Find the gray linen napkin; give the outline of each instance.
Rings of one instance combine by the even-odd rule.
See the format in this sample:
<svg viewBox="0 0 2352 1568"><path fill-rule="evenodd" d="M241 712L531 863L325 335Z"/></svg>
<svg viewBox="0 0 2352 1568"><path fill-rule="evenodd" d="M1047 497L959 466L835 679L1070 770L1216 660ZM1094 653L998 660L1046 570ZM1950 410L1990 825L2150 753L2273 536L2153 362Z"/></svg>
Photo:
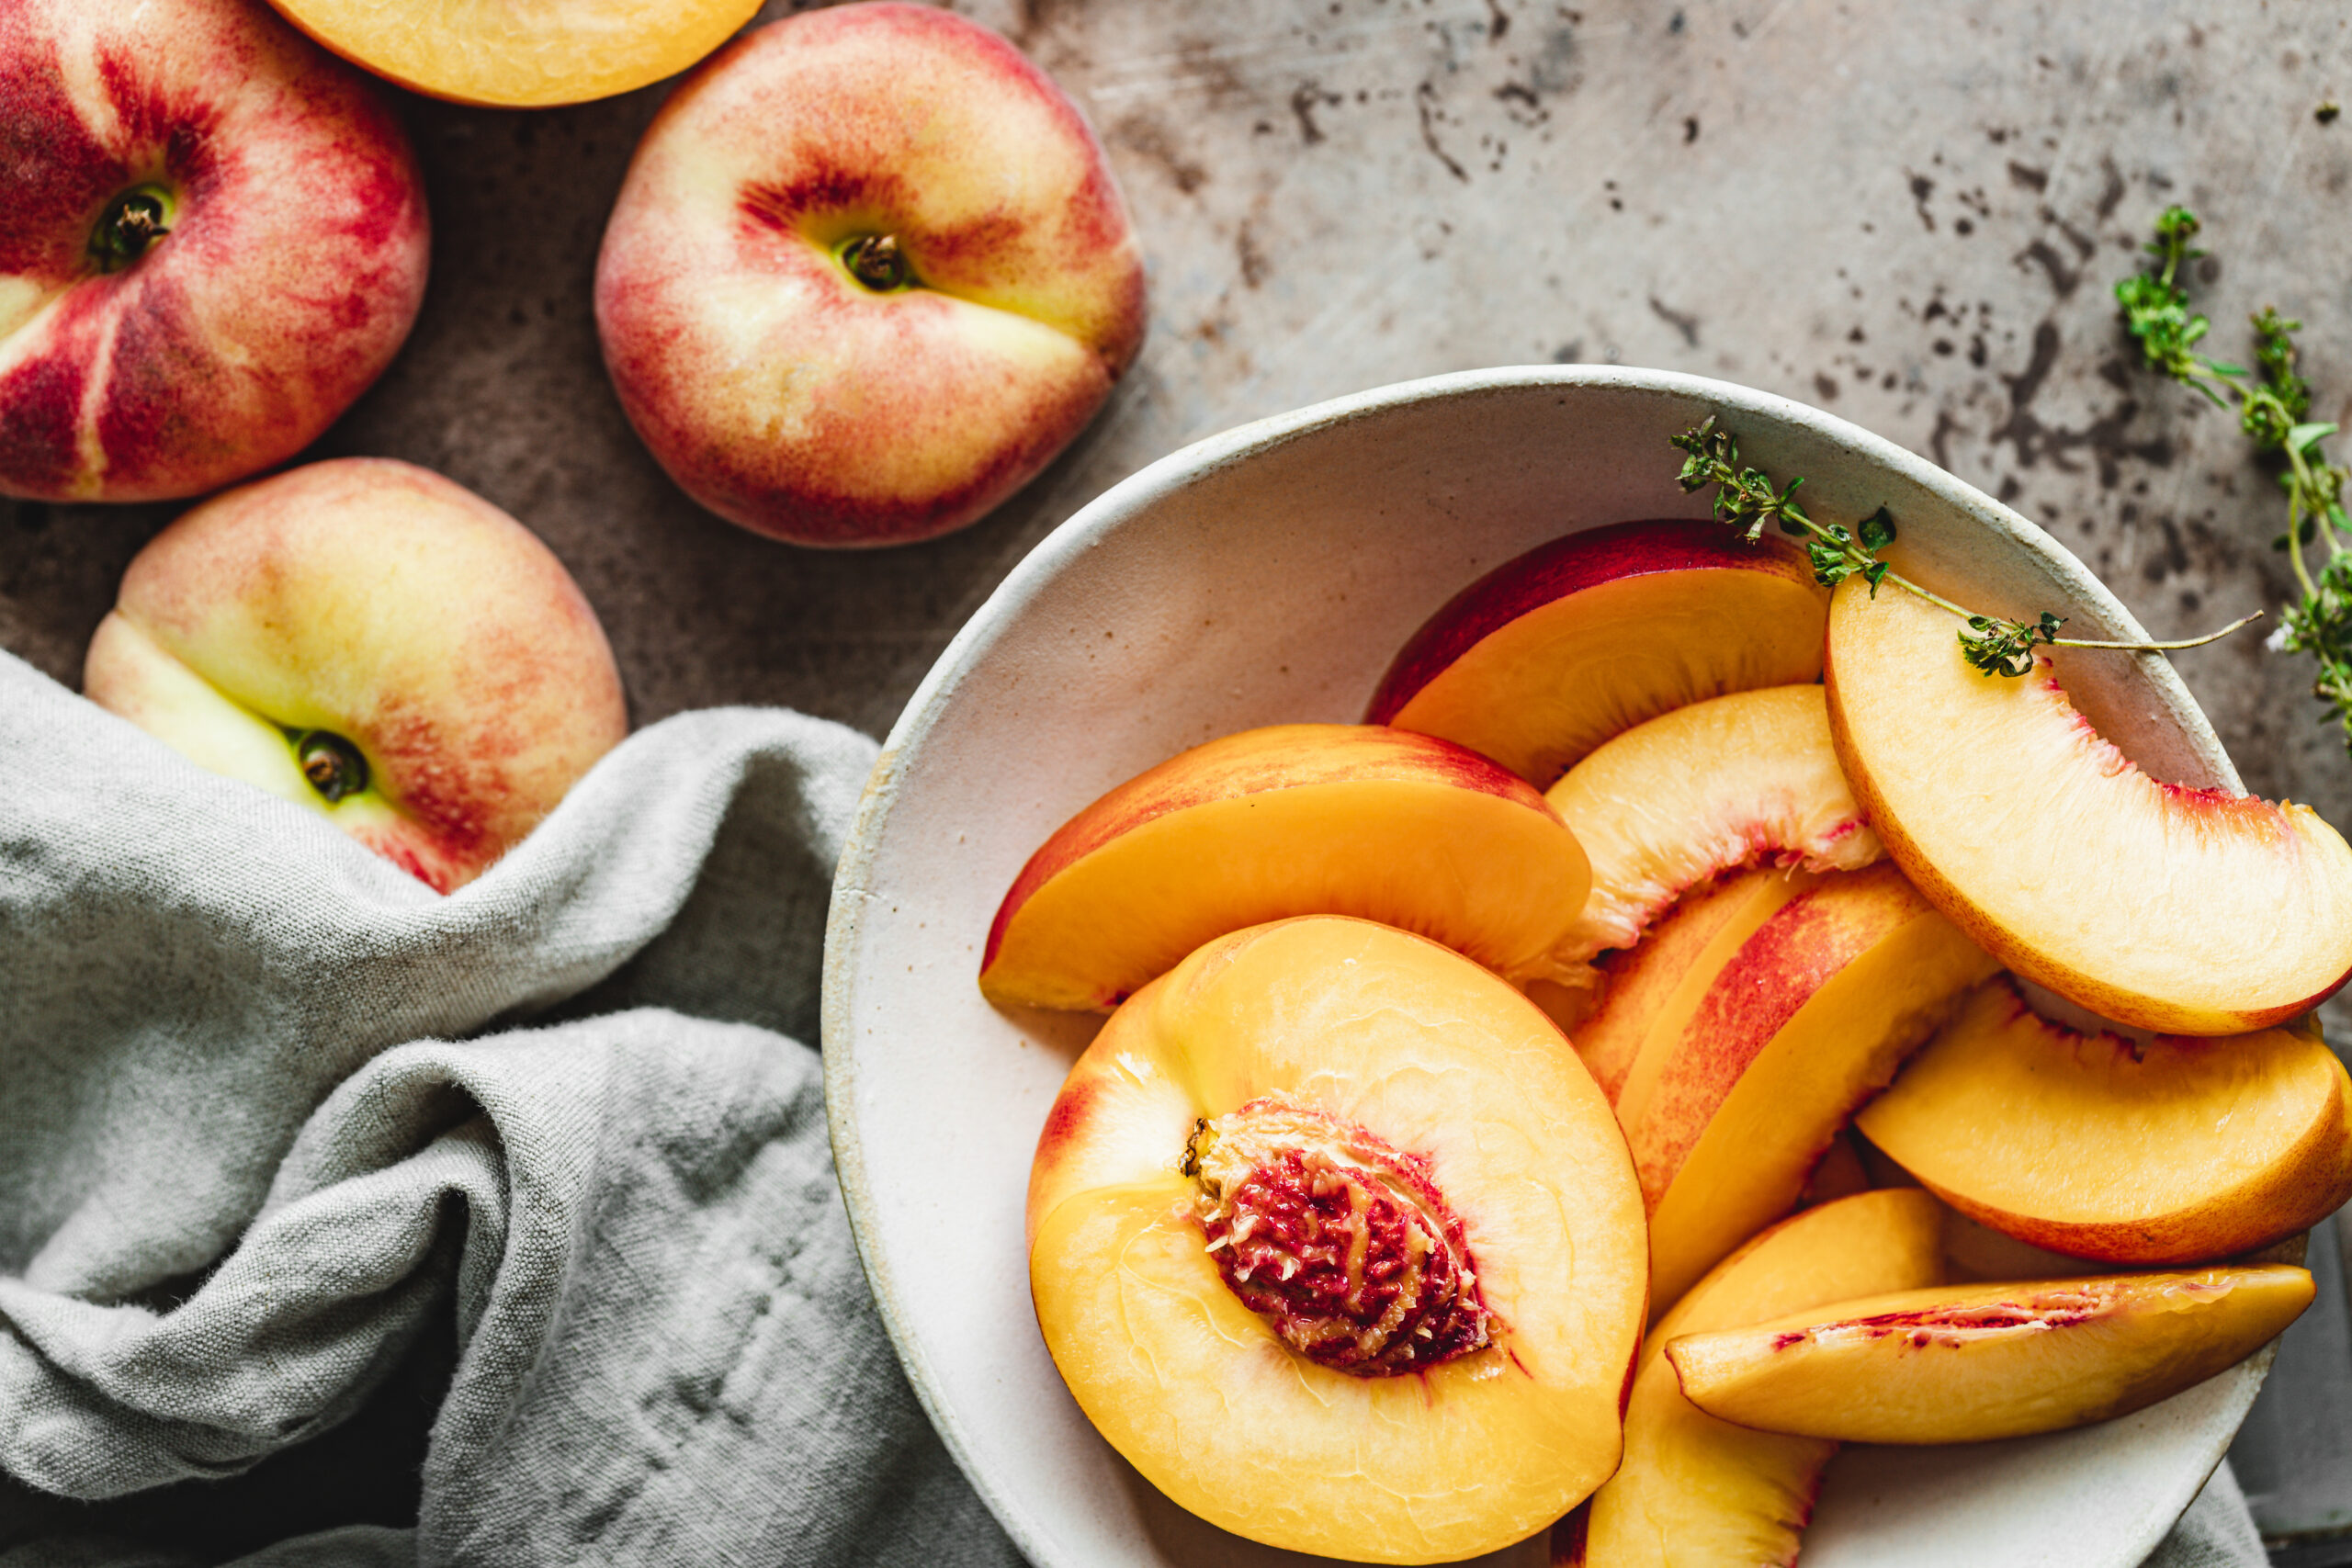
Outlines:
<svg viewBox="0 0 2352 1568"><path fill-rule="evenodd" d="M0 654L0 1568L405 1568L443 1563L1018 1564L1020 1559L946 1459L893 1361L854 1258L827 1149L812 1035L827 882L875 747L844 728L772 710L687 714L633 736L529 840L478 884L443 900L298 809L200 770ZM2250 1568L2262 1561L2243 1501L2224 1469L2151 1568Z"/></svg>
<svg viewBox="0 0 2352 1568"><path fill-rule="evenodd" d="M0 656L0 1563L108 1564L748 1563L985 1565L1020 1561L933 1437L892 1358L854 1256L829 1155L813 1037L828 879L876 747L846 728L781 712L688 714L646 729L605 761L533 838L475 886L441 899L301 810L199 770L14 660ZM348 1438L371 1425L411 1472L370 1485L349 1473L378 1458Z"/></svg>

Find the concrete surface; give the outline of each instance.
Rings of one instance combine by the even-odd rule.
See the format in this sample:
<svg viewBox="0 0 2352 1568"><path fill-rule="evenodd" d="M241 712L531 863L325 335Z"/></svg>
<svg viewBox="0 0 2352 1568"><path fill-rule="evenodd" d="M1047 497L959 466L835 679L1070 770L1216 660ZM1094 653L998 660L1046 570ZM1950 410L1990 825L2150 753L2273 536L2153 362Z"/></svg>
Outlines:
<svg viewBox="0 0 2352 1568"><path fill-rule="evenodd" d="M1110 408L1068 456L994 517L955 538L880 554L823 555L766 543L703 513L671 487L624 423L599 365L587 297L602 220L660 92L529 115L402 101L428 175L436 232L432 292L405 354L316 452L392 454L440 468L537 528L574 571L612 634L639 723L713 702L785 703L881 733L951 632L1027 547L1108 483L1200 434L1328 396L1442 370L1508 362L1592 360L1695 370L1808 400L1879 431L2019 506L2090 560L2158 634L2184 634L2281 602L2290 579L2267 545L2283 516L2275 483L2223 415L2135 368L2109 293L2163 204L2183 199L2205 217L2212 255L2195 275L2218 355L2245 351L2245 313L2267 302L2301 318L2318 419L2352 416L2352 117L2323 124L2321 103L2352 96L2352 15L2325 4L2143 0L2126 6L1616 0L971 0L959 7L1010 34L1077 95L1102 132L1144 237L1154 287L1151 342ZM126 561L175 509L0 506L0 643L69 682ZM2306 694L2309 664L2245 636L2179 659L2253 789L2310 801L2352 826L2352 764Z"/></svg>

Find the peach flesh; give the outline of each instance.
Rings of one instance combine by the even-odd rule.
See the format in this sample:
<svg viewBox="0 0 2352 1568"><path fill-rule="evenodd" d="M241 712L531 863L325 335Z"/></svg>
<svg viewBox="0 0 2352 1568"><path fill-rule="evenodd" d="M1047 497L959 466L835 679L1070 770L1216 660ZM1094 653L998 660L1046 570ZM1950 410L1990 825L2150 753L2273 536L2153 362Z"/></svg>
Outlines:
<svg viewBox="0 0 2352 1568"><path fill-rule="evenodd" d="M1074 1066L1041 1133L1027 1205L1032 1284L1042 1333L1074 1396L1107 1439L1172 1500L1224 1529L1289 1549L1378 1562L1448 1562L1525 1539L1587 1495L1617 1465L1621 1404L1643 1318L1645 1257L1637 1188L1605 1103L1540 1011L1489 973L1433 943L1365 920L1309 916L1216 939L1127 1001ZM1202 1188L1179 1165L1199 1125L1276 1097L1348 1136L1359 1128L1411 1160L1459 1227L1492 1342L1404 1376L1354 1376L1303 1356L1227 1286L1202 1226ZM1333 1151L1333 1139L1310 1133L1295 1142Z"/></svg>
<svg viewBox="0 0 2352 1568"><path fill-rule="evenodd" d="M357 0L270 0L281 14L321 44L368 70L416 92L461 103L513 107L547 107L583 102L626 92L683 71L717 48L757 12L759 0L406 0L395 6Z"/></svg>
<svg viewBox="0 0 2352 1568"><path fill-rule="evenodd" d="M182 0L169 6L22 0L0 12L0 494L48 501L145 501L198 495L288 458L319 435L385 368L408 333L423 298L428 264L428 225L422 178L399 121L365 78L314 48L263 7L235 0ZM93 243L117 200L134 191L154 204L162 231L114 254L111 271L93 256Z"/></svg>
<svg viewBox="0 0 2352 1568"><path fill-rule="evenodd" d="M1854 1110L1891 1079L1905 1056L1931 1034L1964 991L1992 973L1994 962L1929 906L1893 866L1883 864L1861 872L1836 874L1780 908L1706 980L1704 996L1678 1032L1653 1028L1616 1101L1650 1212L1653 1301L1665 1307L1740 1241L1794 1207L1813 1169Z"/></svg>
<svg viewBox="0 0 2352 1568"><path fill-rule="evenodd" d="M1940 1205L1923 1191L1908 1190L1862 1193L1808 1211L1756 1236L1712 1270L1648 1337L1625 1416L1625 1461L1574 1521L1555 1532L1555 1561L1579 1568L1673 1568L1687 1564L1793 1564L1826 1462L1837 1446L1826 1440L1758 1432L1712 1417L1686 1401L1661 1348L1674 1337L1738 1326L1858 1296L1939 1283Z"/></svg>
<svg viewBox="0 0 2352 1568"><path fill-rule="evenodd" d="M1769 536L1751 545L1712 521L1669 520L1622 524L1567 536L1506 563L1465 589L1436 612L1401 649L1371 700L1366 719L1453 739L1544 787L1608 738L1681 705L1738 690L1811 682L1820 673L1824 599L1800 550Z"/></svg>
<svg viewBox="0 0 2352 1568"><path fill-rule="evenodd" d="M1121 784L1073 817L1032 856L1006 895L989 932L979 977L983 992L997 1004L1107 1010L1210 938L1270 919L1318 912L1352 914L1408 929L1453 946L1510 977L1549 973L1551 946L1589 886L1585 858L1576 840L1530 785L1483 758L1442 740L1373 726L1292 725L1245 731L1193 749Z"/></svg>
<svg viewBox="0 0 2352 1568"><path fill-rule="evenodd" d="M1905 592L1868 597L1857 577L1833 596L1826 675L1833 734L1848 779L1892 856L1948 917L2018 974L2108 1019L2149 1029L2189 1034L2235 1034L2284 1021L2318 1005L2352 973L2352 848L2309 807L2150 780L2075 710L2046 661L2023 679L1984 678L1965 665L1956 641L1957 617Z"/></svg>
<svg viewBox="0 0 2352 1568"><path fill-rule="evenodd" d="M2040 1019L2006 981L1987 985L1858 1119L1874 1144L1954 1207L1980 1223L2044 1249L2124 1264L2185 1263L2253 1250L2312 1225L2352 1198L2352 1077L2320 1039L2278 1028L2231 1040L2160 1036L2140 1044L2109 1034L2086 1035Z"/></svg>
<svg viewBox="0 0 2352 1568"><path fill-rule="evenodd" d="M1795 1313L1753 1326L1678 1337L1665 1346L1687 1399L1716 1417L1758 1428L1846 1441L1911 1444L1984 1441L2058 1430L2132 1413L2170 1396L2245 1359L2300 1315L2314 1295L2312 1277L2301 1268L2272 1265L2004 1284L1964 1284L1876 1296Z"/></svg>
<svg viewBox="0 0 2352 1568"><path fill-rule="evenodd" d="M1559 955L1565 963L1585 962L1605 949L1632 948L1653 919L1686 891L1729 869L1758 864L1799 865L1809 871L1858 870L1879 860L1884 852L1855 805L1834 754L1822 688L1809 684L1748 690L1682 706L1618 735L1590 753L1546 793L1546 799L1577 835L1592 865L1593 888Z"/></svg>
<svg viewBox="0 0 2352 1568"><path fill-rule="evenodd" d="M1701 1002L1714 975L1778 909L1818 883L1809 874L1760 868L1735 874L1710 886L1693 891L1662 917L1640 943L1627 951L1606 955L1597 969L1603 985L1598 1008L1572 1021L1553 1011L1567 1029L1581 1058L1612 1104L1619 1102L1625 1083L1653 1032L1676 1036ZM1548 982L1530 987L1530 994L1547 1006L1572 991Z"/></svg>

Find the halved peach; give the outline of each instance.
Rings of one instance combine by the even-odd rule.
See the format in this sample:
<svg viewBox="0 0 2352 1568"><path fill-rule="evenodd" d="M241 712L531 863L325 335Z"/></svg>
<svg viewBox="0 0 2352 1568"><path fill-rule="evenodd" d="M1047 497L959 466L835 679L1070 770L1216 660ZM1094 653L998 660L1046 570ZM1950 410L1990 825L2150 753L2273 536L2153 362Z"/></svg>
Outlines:
<svg viewBox="0 0 2352 1568"><path fill-rule="evenodd" d="M2278 1022L2315 1007L2352 974L2352 846L2308 807L2154 782L2076 713L2046 661L2023 679L1986 678L1967 666L1957 641L1958 617L1907 592L1883 592L1873 600L1859 577L1838 589L1830 615L1826 679L1833 738L1853 790L1895 861L1947 915L2013 970L2106 1018L2147 1028L2192 1034L2235 1034Z"/></svg>
<svg viewBox="0 0 2352 1568"><path fill-rule="evenodd" d="M1889 1081L1905 1055L1928 1037L1967 989L1994 972L1994 962L1931 907L1893 865L1882 864L1860 872L1833 874L1780 908L1705 980L1705 991L1678 1029L1652 1029L1615 1102L1650 1211L1653 1302L1662 1309L1740 1242L1795 1206L1810 1173L1853 1111Z"/></svg>
<svg viewBox="0 0 2352 1568"><path fill-rule="evenodd" d="M1121 1007L1071 1071L1040 1135L1027 1202L1033 1297L1047 1347L1079 1404L1112 1445L1175 1502L1222 1528L1288 1550L1387 1562L1451 1562L1527 1538L1589 1495L1618 1464L1621 1404L1645 1316L1645 1253L1639 1194L1607 1104L1544 1016L1506 983L1448 949L1370 921L1310 916L1216 939Z"/></svg>
<svg viewBox="0 0 2352 1568"><path fill-rule="evenodd" d="M1636 947L1605 955L1595 969L1601 984L1597 1008L1581 1005L1592 993L1560 982L1542 981L1528 986L1529 993L1567 1031L1581 1058L1613 1105L1651 1033L1677 1034L1702 998L1713 975L1775 911L1819 880L1808 874L1758 868L1735 874L1690 894L1668 912Z"/></svg>
<svg viewBox="0 0 2352 1568"><path fill-rule="evenodd" d="M1731 868L1759 864L1799 865L1815 872L1861 869L1885 852L1854 802L1834 752L1822 687L1804 684L1744 691L1676 708L1611 739L1577 763L1546 793L1546 799L1577 835L1591 863L1592 889L1559 954L1565 963L1585 962L1604 950L1632 948L1657 917L1687 890Z"/></svg>
<svg viewBox="0 0 2352 1568"><path fill-rule="evenodd" d="M403 0L396 6L375 0L270 0L289 21L322 45L365 69L419 93L463 103L521 107L571 104L613 96L681 72L718 48L757 12L759 0Z"/></svg>
<svg viewBox="0 0 2352 1568"><path fill-rule="evenodd" d="M1735 691L1813 681L1819 674L1826 600L1800 550L1775 536L1750 543L1712 520L1630 522L1567 536L1502 564L1441 607L1398 653L1370 702L1366 720L1442 736L1461 742L1544 786L1608 738L1678 705Z"/></svg>
<svg viewBox="0 0 2352 1568"><path fill-rule="evenodd" d="M1759 1432L1710 1416L1686 1401L1660 1348L1674 1337L1738 1326L1850 1298L1940 1283L1940 1204L1922 1190L1912 1189L1859 1194L1805 1212L1758 1235L1709 1272L1664 1319L1646 1345L1626 1411L1623 1460L1616 1474L1584 1506L1582 1518L1555 1529L1555 1561L1586 1568L1676 1568L1701 1564L1792 1565L1835 1442Z"/></svg>
<svg viewBox="0 0 2352 1568"><path fill-rule="evenodd" d="M2062 1429L2131 1413L2187 1389L2252 1354L2300 1315L2315 1293L2312 1276L2301 1268L2269 1265L2007 1284L1967 1284L1892 1293L1797 1313L1747 1327L1677 1337L1664 1347L1688 1399L1711 1415L1749 1427L1845 1441L1925 1445L1990 1440Z"/></svg>
<svg viewBox="0 0 2352 1568"><path fill-rule="evenodd" d="M1310 913L1354 914L1430 936L1515 979L1551 973L1550 949L1589 887L1587 861L1576 840L1532 786L1487 760L1443 739L1373 726L1286 725L1245 731L1194 748L1114 789L1067 822L1030 858L1003 900L989 933L980 973L981 990L995 1003L1107 1010L1210 938L1274 919Z"/></svg>
<svg viewBox="0 0 2352 1568"><path fill-rule="evenodd" d="M2184 1263L2249 1251L2314 1224L2352 1198L2352 1077L2318 1037L2277 1028L2230 1040L2158 1035L2146 1043L2076 1032L2038 1017L2010 984L2001 980L1984 987L1858 1120L1874 1144L1955 1208L1994 1229L2056 1252L2120 1263Z"/></svg>

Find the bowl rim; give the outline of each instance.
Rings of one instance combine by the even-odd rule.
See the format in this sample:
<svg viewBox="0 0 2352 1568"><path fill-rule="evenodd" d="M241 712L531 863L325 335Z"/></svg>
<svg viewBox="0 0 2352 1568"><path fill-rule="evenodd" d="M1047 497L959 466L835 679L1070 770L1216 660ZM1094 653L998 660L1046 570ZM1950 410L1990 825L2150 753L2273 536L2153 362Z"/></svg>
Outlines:
<svg viewBox="0 0 2352 1568"><path fill-rule="evenodd" d="M956 1412L946 1404L878 1243L873 1188L861 1135L853 1117L857 1071L852 1028L853 954L873 899L867 897L881 832L906 776L902 761L931 731L965 677L1004 633L1016 612L1073 561L1149 504L1218 472L1318 432L1410 406L1482 393L1551 387L1615 390L1702 401L1805 429L1916 483L2043 562L2118 640L2146 640L2149 634L2100 579L2038 525L1972 485L1885 437L1808 404L1733 382L1687 373L1632 367L1527 365L1462 370L1379 386L1236 425L1183 446L1110 486L1050 531L1014 566L950 639L894 721L861 795L837 866L829 907L822 970L821 1041L830 1142L854 1244L888 1336L920 1404L969 1484L1029 1562L1050 1562L1022 1504L1001 1493ZM2189 748L2226 787L2243 792L2243 783L2206 716L2164 654L2132 652ZM2226 1436L2177 1511L2152 1520L2144 1540L2118 1562L2138 1562L2163 1540L2227 1453ZM2233 1436L2268 1370L2275 1345L2249 1359L2256 1366L2226 1427Z"/></svg>

